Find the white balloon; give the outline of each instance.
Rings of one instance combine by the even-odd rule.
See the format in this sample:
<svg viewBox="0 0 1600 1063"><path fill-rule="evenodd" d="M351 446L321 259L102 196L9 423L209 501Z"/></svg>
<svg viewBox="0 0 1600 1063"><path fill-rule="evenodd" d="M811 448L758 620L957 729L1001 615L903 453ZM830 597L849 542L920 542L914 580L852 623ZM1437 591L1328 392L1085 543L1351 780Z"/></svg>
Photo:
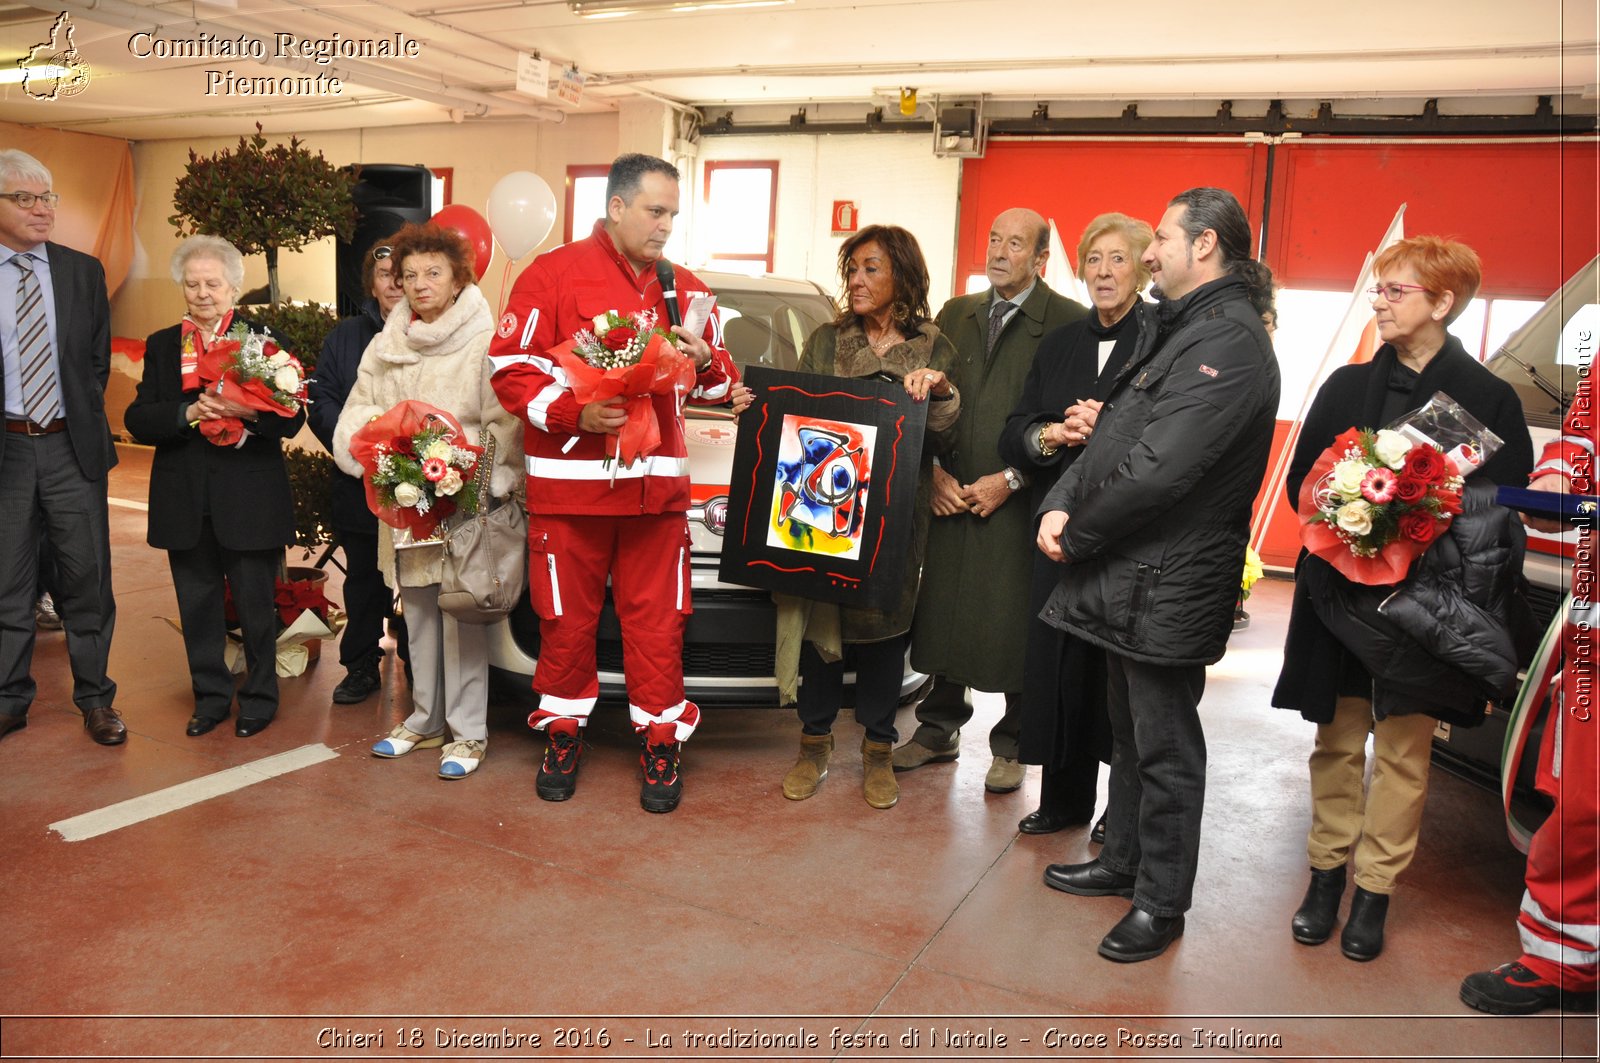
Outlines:
<svg viewBox="0 0 1600 1063"><path fill-rule="evenodd" d="M494 237L511 259L519 259L541 243L547 237L556 220L557 206L555 195L545 180L532 172L516 171L504 176L494 185L488 197L485 213Z"/></svg>

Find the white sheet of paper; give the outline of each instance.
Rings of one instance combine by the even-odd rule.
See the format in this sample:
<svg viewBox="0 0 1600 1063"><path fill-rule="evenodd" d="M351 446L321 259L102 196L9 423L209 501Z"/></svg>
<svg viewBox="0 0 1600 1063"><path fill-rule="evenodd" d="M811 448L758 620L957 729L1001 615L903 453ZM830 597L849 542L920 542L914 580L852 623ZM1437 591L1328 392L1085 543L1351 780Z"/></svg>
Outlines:
<svg viewBox="0 0 1600 1063"><path fill-rule="evenodd" d="M714 296L707 294L696 296L691 300L683 321L684 326L692 335L701 336L711 312L714 301Z"/></svg>

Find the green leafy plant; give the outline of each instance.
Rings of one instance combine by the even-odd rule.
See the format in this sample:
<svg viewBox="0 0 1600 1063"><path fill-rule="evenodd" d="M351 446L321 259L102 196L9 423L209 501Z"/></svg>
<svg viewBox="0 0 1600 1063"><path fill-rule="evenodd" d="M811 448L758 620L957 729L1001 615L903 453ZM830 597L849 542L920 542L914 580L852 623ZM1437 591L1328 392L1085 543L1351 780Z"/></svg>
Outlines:
<svg viewBox="0 0 1600 1063"><path fill-rule="evenodd" d="M289 446L284 448L283 455L294 500L295 544L309 553L332 540L334 531L332 521L332 489L337 471L333 458L326 453Z"/></svg>
<svg viewBox="0 0 1600 1063"><path fill-rule="evenodd" d="M337 323L337 318L331 310L319 304L280 303L275 305L246 307L241 311L257 323L265 326L278 336L283 347L292 352L300 360L308 375L314 372L326 336Z"/></svg>
<svg viewBox="0 0 1600 1063"><path fill-rule="evenodd" d="M168 218L184 237L202 232L230 240L243 254L266 254L271 303L279 304L278 250L296 250L323 237L336 236L347 241L353 238L357 217L353 201L354 175L335 168L320 152L312 154L297 137L269 147L258 122L254 136L240 138L238 148L201 157L191 149L184 175L178 179L174 197L175 213Z"/></svg>

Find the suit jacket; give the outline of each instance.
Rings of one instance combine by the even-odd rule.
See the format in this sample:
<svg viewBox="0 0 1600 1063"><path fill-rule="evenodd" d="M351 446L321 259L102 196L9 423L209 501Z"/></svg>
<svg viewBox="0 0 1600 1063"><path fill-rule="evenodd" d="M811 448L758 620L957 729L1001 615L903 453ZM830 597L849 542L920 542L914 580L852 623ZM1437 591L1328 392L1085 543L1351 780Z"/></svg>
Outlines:
<svg viewBox="0 0 1600 1063"><path fill-rule="evenodd" d="M264 550L288 546L294 539L293 499L281 451L281 440L293 436L304 422L304 409L287 418L265 412L246 426L251 433L239 447L222 447L209 442L198 429L189 426L185 411L200 392L181 387L181 326L175 325L151 335L147 341L143 376L125 416L125 425L139 442L156 446L150 479L148 544L159 549L191 549L199 543L203 517L209 516L218 544L230 550ZM237 315L234 320L258 332L264 329Z"/></svg>
<svg viewBox="0 0 1600 1063"><path fill-rule="evenodd" d="M68 432L80 468L86 480L101 481L118 461L104 409L104 395L110 373L110 317L106 281L102 264L94 257L54 243L45 244L54 296L54 316L61 391ZM6 433L0 433L0 456L4 451Z"/></svg>

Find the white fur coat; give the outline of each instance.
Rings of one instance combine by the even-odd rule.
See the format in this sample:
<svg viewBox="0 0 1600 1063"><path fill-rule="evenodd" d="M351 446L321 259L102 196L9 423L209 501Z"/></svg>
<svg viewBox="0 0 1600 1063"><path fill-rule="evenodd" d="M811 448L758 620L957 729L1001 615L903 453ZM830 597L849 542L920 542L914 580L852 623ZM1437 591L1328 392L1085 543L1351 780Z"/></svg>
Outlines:
<svg viewBox="0 0 1600 1063"><path fill-rule="evenodd" d="M472 443L477 444L485 427L495 439L496 451L489 492L496 498L506 498L525 482L521 421L502 406L490 384L491 368L487 356L493 321L486 301L476 285L466 286L453 304L432 323L414 320L409 304L403 299L388 316L383 330L372 340L361 359L358 375L336 425L332 451L339 467L354 476L365 472L351 455L349 444L355 432L405 399L426 401L457 416ZM406 550L399 577L405 586L425 586L440 579L439 550ZM380 536L380 565L390 586L395 585L394 554L390 536Z"/></svg>

